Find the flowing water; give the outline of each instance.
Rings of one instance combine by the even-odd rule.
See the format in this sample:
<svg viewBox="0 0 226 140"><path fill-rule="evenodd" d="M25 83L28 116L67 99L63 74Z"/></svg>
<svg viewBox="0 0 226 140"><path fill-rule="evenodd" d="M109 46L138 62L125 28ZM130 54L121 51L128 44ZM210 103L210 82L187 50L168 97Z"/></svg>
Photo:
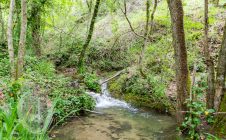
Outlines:
<svg viewBox="0 0 226 140"><path fill-rule="evenodd" d="M153 112L134 108L126 102L119 100L115 99L111 97L107 89L107 84L102 84L102 95L91 92L88 93L96 100L96 107L95 112L97 113L92 113L86 117L76 118L67 124L56 129L50 135L54 136L53 140L175 140L177 136L175 129L176 129L176 124L174 119L166 115L160 114Z"/></svg>

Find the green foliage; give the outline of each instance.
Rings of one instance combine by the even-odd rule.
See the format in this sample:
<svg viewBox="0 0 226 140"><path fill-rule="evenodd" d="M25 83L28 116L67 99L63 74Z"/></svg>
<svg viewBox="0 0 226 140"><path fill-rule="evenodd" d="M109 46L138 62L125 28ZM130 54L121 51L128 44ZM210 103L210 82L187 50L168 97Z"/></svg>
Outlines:
<svg viewBox="0 0 226 140"><path fill-rule="evenodd" d="M4 77L9 76L9 70L10 68L9 65L10 67L9 63L9 59L6 57L1 58L0 56L0 77Z"/></svg>
<svg viewBox="0 0 226 140"><path fill-rule="evenodd" d="M190 110L186 115L184 122L182 124L182 131L184 131L183 129L187 130L188 136L192 139L202 139L200 138L204 136L204 134L201 129L203 128L201 127L207 127L205 126L213 124L214 120L213 115L214 111L215 113L214 109L206 109L206 105L205 104L202 100L205 92L206 87L206 82L204 80L198 81L197 85L193 87L192 92L196 98L193 102L189 98L187 101L187 106ZM207 139L210 138L210 134L206 136Z"/></svg>
<svg viewBox="0 0 226 140"><path fill-rule="evenodd" d="M96 74L86 73L82 75L84 76L84 81L85 85L89 88L88 89L96 92L100 92L101 88L100 90L99 79Z"/></svg>
<svg viewBox="0 0 226 140"><path fill-rule="evenodd" d="M36 58L29 57L31 58L27 58L26 72L25 77L27 80L37 84L42 88L46 90L50 98L54 101L56 101L55 111L54 118L54 123L56 123L61 120L61 122L67 119L67 114L71 112L76 110L76 114L81 113L79 112L83 109L87 109L91 110L95 106L94 101L91 97L84 92L84 90L79 87L75 88L76 87L71 86L71 82L73 82L71 78L61 75L55 74L55 70L53 64L45 60L38 61ZM95 89L99 89L98 88L96 83L92 83L95 79L94 75L90 75L92 79L88 79L90 83L89 84ZM61 119L64 118L63 120Z"/></svg>
<svg viewBox="0 0 226 140"><path fill-rule="evenodd" d="M49 62L45 61L41 61L41 62L35 65L34 69L36 70L41 74L47 76L53 76L54 72L55 74L55 69L53 64Z"/></svg>
<svg viewBox="0 0 226 140"><path fill-rule="evenodd" d="M13 97L18 97L21 95L26 94L21 90L21 86L26 86L32 89L32 83L38 85L40 90L42 89L44 93L48 94L48 96L52 101L57 103L54 110L53 124L60 124L57 122L63 123L69 117L68 114L73 115L79 115L82 111L87 109L90 110L94 109L95 104L94 100L90 96L86 94L84 90L79 87L76 88L71 85L72 79L55 73L55 69L52 63L48 61L40 59L40 60L34 57L26 56L25 60L25 71L23 79L11 83L9 79L4 81L1 81L0 85L3 92L5 96L6 102L3 104L10 103L16 103ZM19 135L23 135L25 137L24 139L29 139L34 137L33 135L23 129ZM22 127L22 126L18 124L18 129ZM17 129L11 129L17 132ZM6 133L15 133L10 131ZM14 123L13 126L14 126L18 123ZM73 111L75 113L69 113ZM94 78L96 77L91 77Z"/></svg>
<svg viewBox="0 0 226 140"><path fill-rule="evenodd" d="M119 70L124 68L128 66L129 64L128 49L125 47L118 46L117 43L115 46L107 46L101 42L97 42L99 43L95 43L95 47L90 47L90 48L88 52L87 59L88 65L89 65L93 68L107 71L112 70ZM111 43L109 44L111 45ZM97 47L98 46L100 47Z"/></svg>
<svg viewBox="0 0 226 140"><path fill-rule="evenodd" d="M106 0L106 5L109 9L109 10L111 13L116 11L117 10L117 6L118 6L116 2L117 1L110 0Z"/></svg>
<svg viewBox="0 0 226 140"><path fill-rule="evenodd" d="M199 139L200 137L199 131L198 128L201 124L201 120L200 116L203 114L204 110L204 105L206 105L202 102L193 102L189 104L188 103L188 107L192 109L192 112L189 112L187 117L185 117L185 120L182 125L183 127L189 130L188 135L189 135L191 139Z"/></svg>
<svg viewBox="0 0 226 140"><path fill-rule="evenodd" d="M17 105L16 103L12 103L7 106L1 107L0 110L0 139L3 140L35 140L44 140L48 139L48 137L45 132L38 134L34 134L30 132L28 131L30 130L25 129L21 123L17 116Z"/></svg>
<svg viewBox="0 0 226 140"><path fill-rule="evenodd" d="M58 99L57 103L56 104L56 109L54 116L54 121L58 124L63 123L68 117L72 116L79 115L83 109L86 110L86 109L90 110L94 109L95 103L92 98L88 95L84 93L83 94L78 96L72 95L68 95Z"/></svg>
<svg viewBox="0 0 226 140"><path fill-rule="evenodd" d="M81 86L74 87L70 84L75 80L56 73L55 66L58 68L71 67L76 67L78 58L85 38L90 17L89 9L83 0L70 1L66 0L61 1L53 0L32 0L28 2L28 17L30 17L33 5L38 8L41 16L41 28L40 33L43 32L42 43L41 45L46 58L39 59L29 56L25 56L25 71L24 76L20 81L10 82L9 75L9 60L7 56L7 48L5 44L0 48L0 88L3 92L5 97L9 103L14 103L16 98L20 96L19 93L21 87L26 81L38 84L40 88L45 89L48 95L51 99L56 101L56 105L54 117L54 123L63 122L71 115L80 115L83 109L93 109L94 105L93 99L85 93ZM128 74L124 74L114 81L110 83L110 89L117 97L122 98L139 106L144 106L163 111L171 107L169 100L165 95L166 87L173 79L175 72L174 55L172 43L170 15L168 10L166 1L160 1L154 19L154 29L145 50L144 64L144 71L147 76L146 80L136 71ZM143 40L138 38L132 33L128 32L130 29L126 20L121 15L120 8L123 3L122 1L106 0L101 5L96 25L103 25L112 28L110 35L105 38L105 33L97 28L94 36L86 53L85 63L92 71L96 70L105 71L116 71L136 65L140 53ZM200 43L203 36L201 31L204 27L200 21L203 19L203 2L195 2L198 5L192 6L190 1L184 1L183 6L185 10L184 23L186 38L186 46L188 50L188 61L189 69L192 70L195 63L198 68L197 72L205 73L205 66L202 56L202 49ZM204 117L205 122L212 123L213 119L211 115L212 110L206 110L202 100L206 87L205 81L201 79L198 83L198 86L193 87L193 93L198 97L197 101L192 102L188 101L188 107L193 110L188 114L183 126L189 128L189 135L194 139L200 137L199 127L204 122L200 115ZM135 30L138 34L142 34L145 18L145 13L141 7L134 1L128 1L128 16ZM217 30L217 38L220 32L217 28L222 19L225 9L224 8L216 7L210 5L209 13L210 35L215 33L211 30ZM100 92L99 80L97 75L84 70L85 73L81 76L86 87L90 90ZM16 1L17 9L15 12L19 15L15 18L14 33L14 44L18 44L20 29L20 2ZM32 36L31 28L35 21L28 19L27 46L31 46ZM4 0L0 3L7 8L8 0ZM6 22L6 17L7 10L3 9L3 18ZM110 22L105 20L109 20L109 11L112 18ZM211 44L211 49L219 48ZM14 45L16 53L19 46ZM207 135L211 139L215 136ZM1 132L6 131L1 128ZM54 64L48 61L52 60ZM31 135L27 133L23 135ZM22 126L18 125L18 128Z"/></svg>
<svg viewBox="0 0 226 140"><path fill-rule="evenodd" d="M191 112L187 113L187 117L185 117L185 120L182 125L183 128L188 130L188 136L192 139L200 139L203 134L203 132L201 132L201 129L202 125L213 124L214 120L213 117L213 113L216 112L212 109L205 110L205 104L201 101L196 101L192 102L188 100L188 104L187 105L191 110ZM206 123L208 124L203 124Z"/></svg>
<svg viewBox="0 0 226 140"><path fill-rule="evenodd" d="M198 22L197 22L193 20L189 17L183 17L185 18L184 21L185 21L184 24L185 29L190 30L190 29L197 30L203 29L203 27L204 27L202 23Z"/></svg>
<svg viewBox="0 0 226 140"><path fill-rule="evenodd" d="M53 50L47 54L50 58L55 64L55 66L60 67L73 67L77 66L79 55L82 49L83 42L82 40L78 38L76 41L68 39L67 37L63 38L64 39L69 40L61 45L59 49Z"/></svg>
<svg viewBox="0 0 226 140"><path fill-rule="evenodd" d="M194 32L189 33L187 38L188 38L189 41L194 41L199 40L202 36L203 38L203 34L202 33L198 31L194 31Z"/></svg>
<svg viewBox="0 0 226 140"><path fill-rule="evenodd" d="M119 25L116 19L113 17L111 24L111 26L113 34L117 33L118 29L119 29Z"/></svg>
<svg viewBox="0 0 226 140"><path fill-rule="evenodd" d="M126 75L122 75L121 77L114 81L109 84L110 85L109 89L113 95L117 97L121 97L127 101L130 102L135 105L143 107L148 107L154 109L158 111L163 112L172 108L172 106L169 100L169 99L166 98L165 91L166 88L164 84L159 82L158 76L151 74L147 76L147 79L143 79L139 74L134 74L129 79Z"/></svg>

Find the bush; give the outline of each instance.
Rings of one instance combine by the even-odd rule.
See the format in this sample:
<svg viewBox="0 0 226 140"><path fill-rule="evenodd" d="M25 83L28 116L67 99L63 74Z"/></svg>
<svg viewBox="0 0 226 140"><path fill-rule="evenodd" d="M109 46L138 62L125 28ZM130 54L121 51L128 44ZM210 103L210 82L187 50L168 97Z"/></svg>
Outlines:
<svg viewBox="0 0 226 140"><path fill-rule="evenodd" d="M47 55L49 58L49 59L53 61L56 67L73 67L77 66L78 61L77 60L79 59L79 55L82 49L83 42L84 41L79 38L76 39L73 39L73 41L70 40L65 42L67 44L63 44L64 47L62 47L59 49L55 49L50 52L47 53ZM74 40L75 40L77 41L75 42Z"/></svg>
<svg viewBox="0 0 226 140"><path fill-rule="evenodd" d="M214 117L213 113L215 112L214 109L208 109L207 110L206 105L203 101L204 96L205 98L205 94L207 86L207 85L206 81L201 78L202 79L198 80L194 87L192 89L192 94L194 94L195 99L196 100L192 101L189 99L187 99L187 106L189 110L190 108L190 112L186 113L186 116L184 121L182 124L181 131L186 131L191 140L192 139L200 139L205 136L205 139L218 139L212 135L207 134L202 132L202 129L208 125L210 125L214 123Z"/></svg>
<svg viewBox="0 0 226 140"><path fill-rule="evenodd" d="M34 57L26 56L25 59L25 69L26 73L35 72L40 74L41 75L48 77L54 76L55 72L55 68L53 64L53 63L50 62L46 60L42 59L38 60L38 59Z"/></svg>
<svg viewBox="0 0 226 140"><path fill-rule="evenodd" d="M82 75L84 76L84 81L85 85L89 88L88 89L96 92L100 92L101 90L99 83L98 84L99 79L96 74L86 73Z"/></svg>
<svg viewBox="0 0 226 140"><path fill-rule="evenodd" d="M84 109L92 110L95 106L95 102L90 96L86 94L84 90L79 87L75 88L71 86L72 79L67 77L65 77L62 75L57 75L55 74L52 76L47 77L42 75L39 73L34 72L27 75L27 79L39 85L39 87L44 89L47 90L48 96L49 96L51 100L56 102L53 125L54 123L58 123L58 121L63 122L70 116L67 115L77 115Z"/></svg>
<svg viewBox="0 0 226 140"><path fill-rule="evenodd" d="M33 91L35 91L33 85L37 86L40 91L48 95L52 102L56 102L54 117L54 124L61 120L61 123L66 120L70 112L77 112L70 115L77 115L86 109L91 110L95 107L95 101L88 95L85 92L80 86L76 88L71 85L72 79L63 75L56 74L55 69L52 63L48 61L44 60L38 60L37 58L33 57L26 56L25 60L25 71L23 77L17 81L11 83L9 78L3 81L0 81L1 90L3 90L4 96L10 104L11 103L16 102L16 98L24 94L25 91L22 91L25 87L29 88ZM90 76L94 79L90 80L88 77L89 84L92 85L90 81L95 81L96 77ZM97 89L96 85L91 87ZM19 94L20 91L22 92Z"/></svg>
<svg viewBox="0 0 226 140"><path fill-rule="evenodd" d="M65 97L59 98L56 104L55 111L56 109L54 116L54 121L58 123L63 123L67 118L71 116L80 115L82 109L86 110L86 109L90 110L94 109L95 103L92 98L88 95L84 93L83 94L79 96L69 95Z"/></svg>

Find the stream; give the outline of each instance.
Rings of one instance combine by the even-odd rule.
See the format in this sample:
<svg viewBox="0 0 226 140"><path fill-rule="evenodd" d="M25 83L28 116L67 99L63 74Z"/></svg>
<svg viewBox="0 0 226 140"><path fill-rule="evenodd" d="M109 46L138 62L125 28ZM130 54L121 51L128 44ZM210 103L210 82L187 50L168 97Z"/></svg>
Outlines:
<svg viewBox="0 0 226 140"><path fill-rule="evenodd" d="M168 115L160 114L156 113L156 112L139 109L134 108L129 104L123 101L111 97L107 89L107 85L106 83L102 85L102 94L98 94L91 92L87 93L90 95L96 100L96 106L95 113L91 113L90 115L84 117L76 118L71 121L65 125L55 129L52 131L51 135L54 135L54 140L173 140L177 139L176 127L176 123L174 119Z"/></svg>

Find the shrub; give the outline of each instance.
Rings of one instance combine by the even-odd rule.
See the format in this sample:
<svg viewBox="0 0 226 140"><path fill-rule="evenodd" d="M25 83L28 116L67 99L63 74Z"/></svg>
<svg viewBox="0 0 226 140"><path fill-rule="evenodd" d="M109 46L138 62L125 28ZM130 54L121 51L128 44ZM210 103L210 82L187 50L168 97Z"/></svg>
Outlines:
<svg viewBox="0 0 226 140"><path fill-rule="evenodd" d="M86 110L86 109L90 110L94 109L95 103L92 98L88 95L84 93L81 95L77 96L73 95L69 95L65 97L59 98L56 104L54 117L54 121L58 123L57 124L63 123L68 117L72 116L79 115L83 109Z"/></svg>
<svg viewBox="0 0 226 140"><path fill-rule="evenodd" d="M187 106L190 110L190 111L186 113L186 116L184 122L183 121L181 130L183 131L186 130L188 135L191 139L200 139L206 135L205 139L217 139L215 136L208 134L203 133L202 131L202 127L206 127L208 125L213 124L214 120L213 117L214 109L206 109L206 106L203 100L206 88L207 88L207 84L205 80L201 79L202 80L197 81L197 83L192 89L192 94L194 94L195 98L194 102L189 99L187 99Z"/></svg>
<svg viewBox="0 0 226 140"><path fill-rule="evenodd" d="M26 65L25 66L25 71L23 77L17 81L11 83L9 78L3 81L0 81L1 90L3 90L4 96L9 103L16 103L15 99L21 95L25 94L24 87L29 88L33 93L35 89L34 89L33 85L36 85L41 92L48 95L49 98L56 104L55 108L54 117L54 122L52 123L57 123L58 121L63 122L67 119L69 112L75 112L69 115L76 115L80 114L83 110L87 110L85 109L91 110L94 108L95 104L94 100L90 96L86 94L84 90L80 87L75 88L71 86L72 79L63 75L56 74L55 69L52 63L48 61L42 59L38 60L36 57L32 57L26 56L25 61ZM94 77L90 76L95 79L98 77ZM97 89L97 87L94 86L94 89Z"/></svg>
<svg viewBox="0 0 226 140"><path fill-rule="evenodd" d="M88 89L96 92L100 92L101 89L100 88L99 82L98 84L99 79L96 74L86 73L84 75L83 73L84 78L84 82L85 84L88 88Z"/></svg>

